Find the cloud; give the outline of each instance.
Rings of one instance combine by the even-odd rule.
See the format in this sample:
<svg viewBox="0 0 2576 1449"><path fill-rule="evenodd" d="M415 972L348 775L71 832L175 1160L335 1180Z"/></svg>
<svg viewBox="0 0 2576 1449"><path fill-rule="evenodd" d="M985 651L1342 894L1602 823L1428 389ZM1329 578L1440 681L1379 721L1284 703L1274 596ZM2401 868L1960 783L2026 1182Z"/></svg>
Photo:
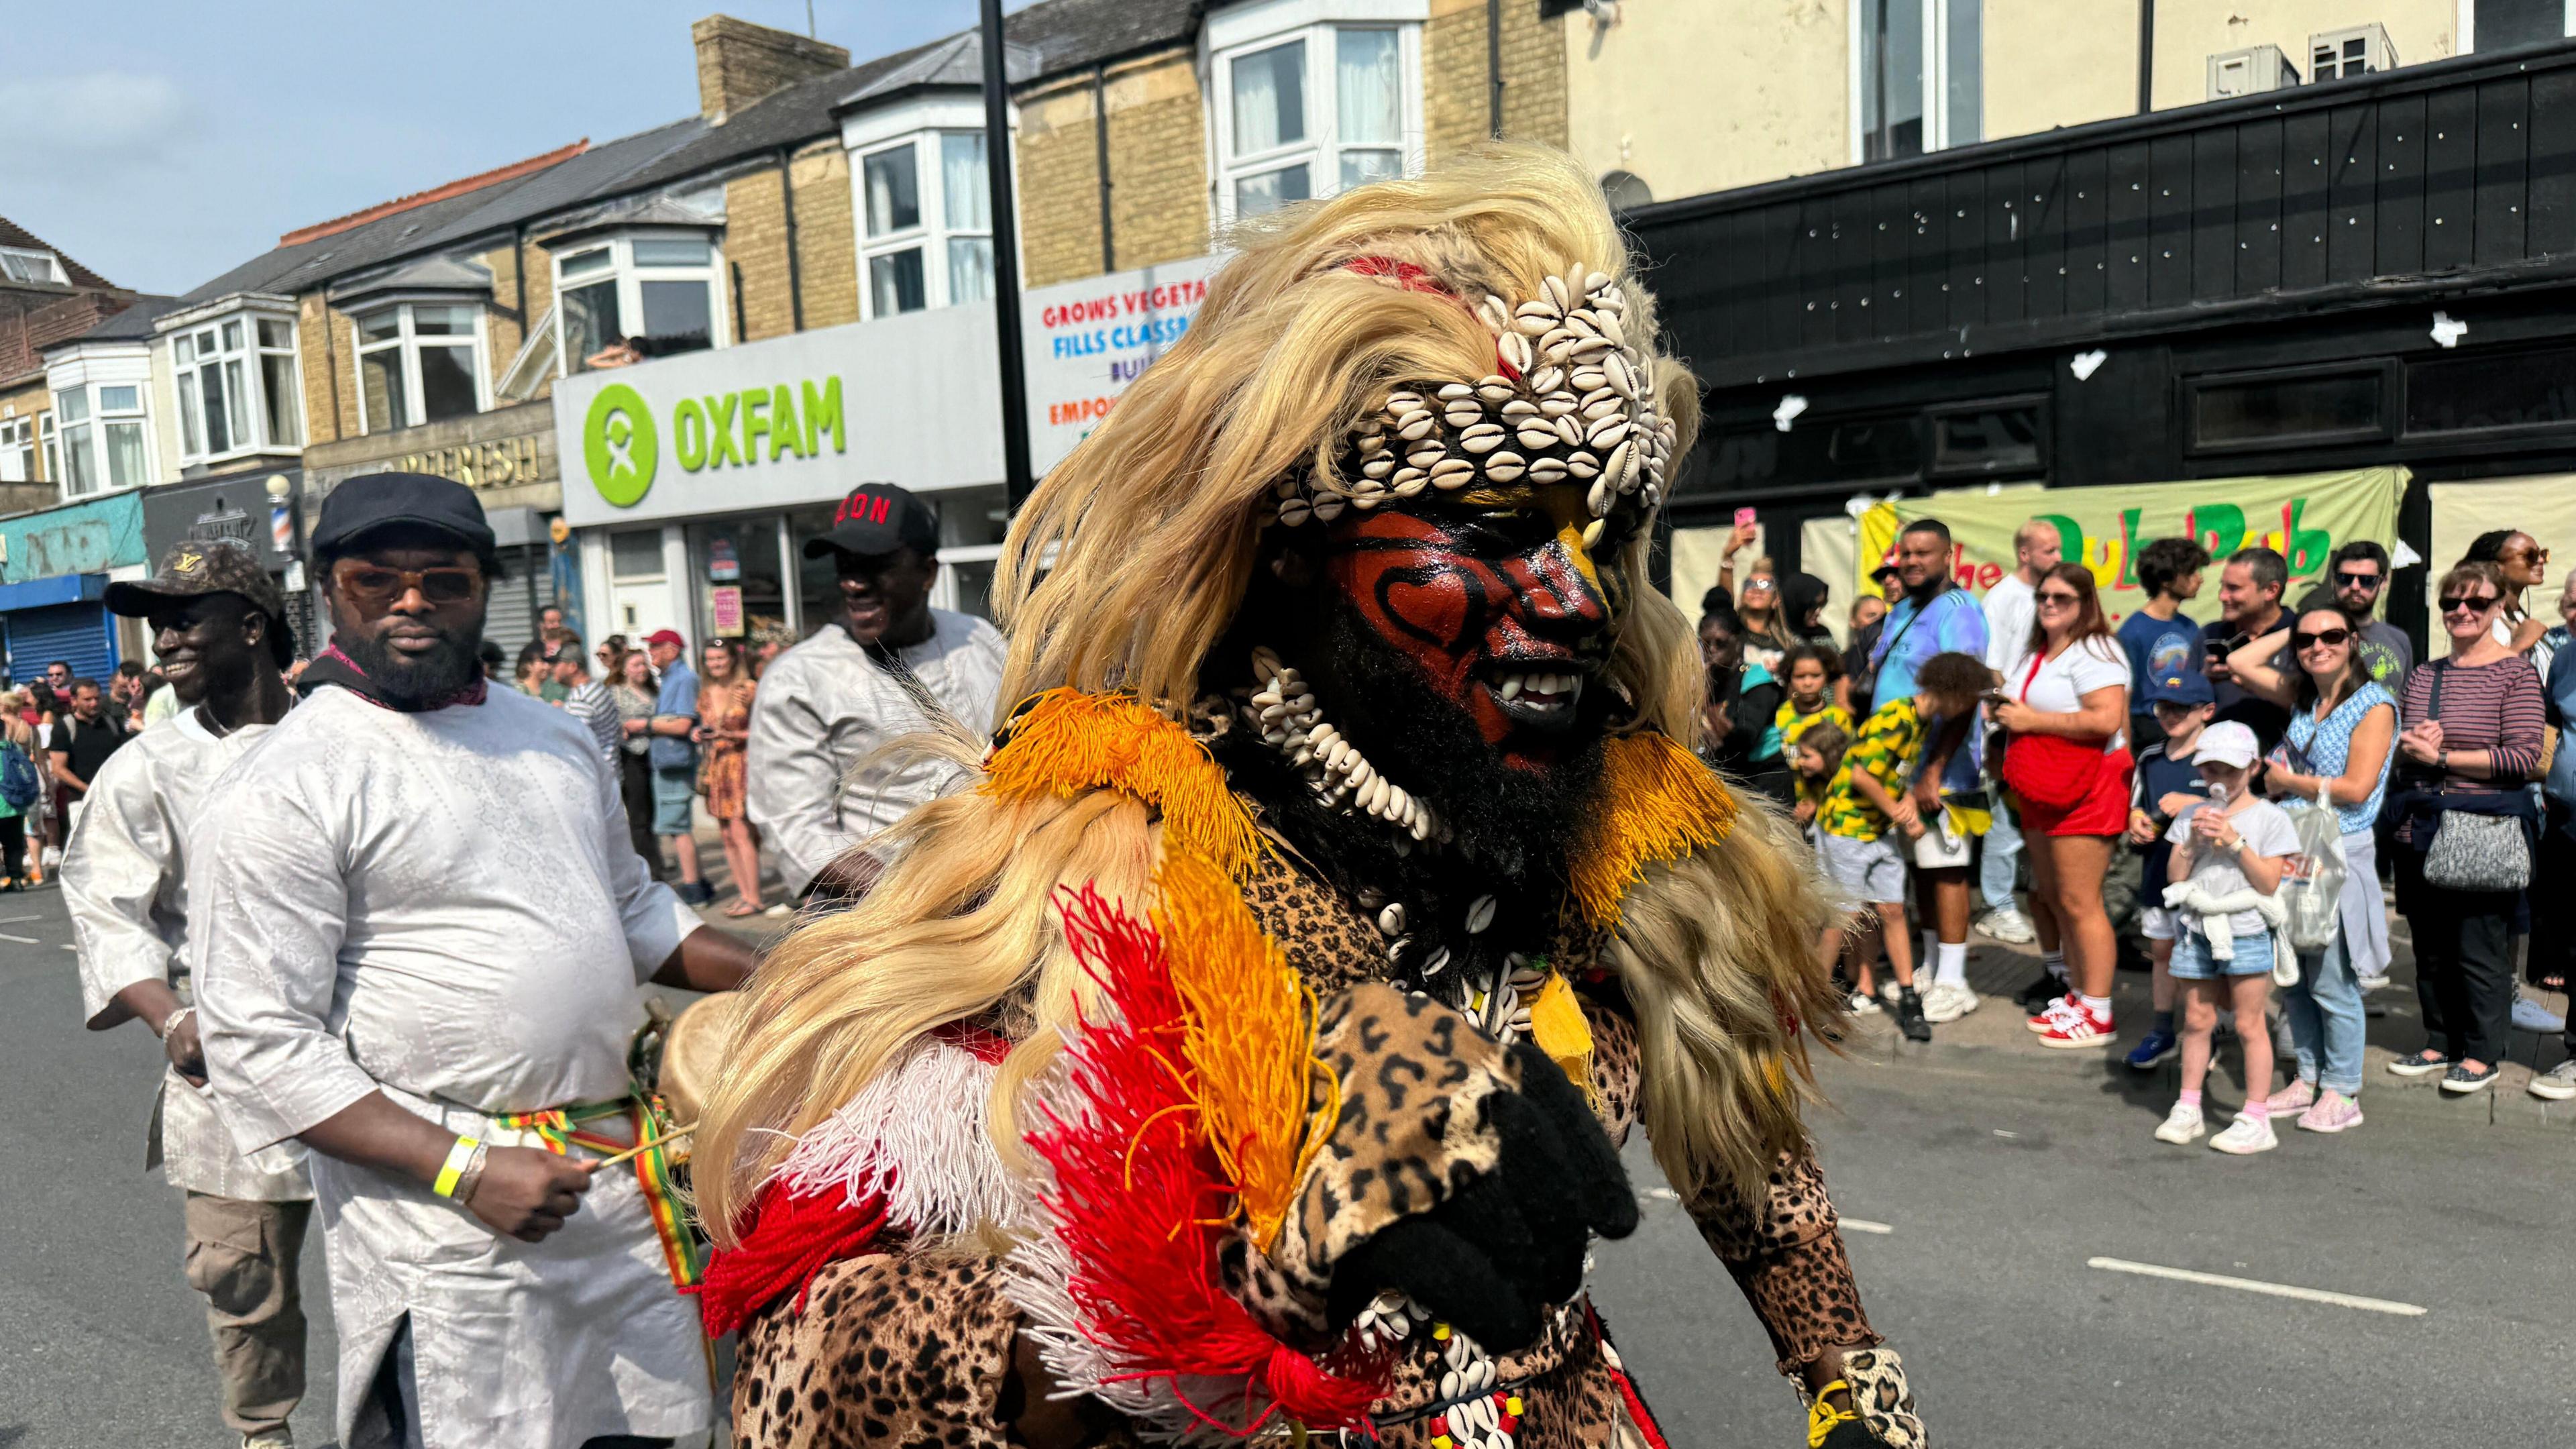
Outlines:
<svg viewBox="0 0 2576 1449"><path fill-rule="evenodd" d="M11 137L11 145L0 149L0 170L36 177L62 177L170 160L194 138L186 122L192 107L180 85L164 76L109 69L64 75L0 80L0 135Z"/></svg>

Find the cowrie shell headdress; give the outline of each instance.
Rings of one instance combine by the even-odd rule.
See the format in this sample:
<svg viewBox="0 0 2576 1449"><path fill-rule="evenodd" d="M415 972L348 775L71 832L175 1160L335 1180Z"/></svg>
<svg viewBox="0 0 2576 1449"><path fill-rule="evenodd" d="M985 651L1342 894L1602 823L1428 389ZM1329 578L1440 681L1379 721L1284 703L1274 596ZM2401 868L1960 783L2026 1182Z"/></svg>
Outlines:
<svg viewBox="0 0 2576 1449"><path fill-rule="evenodd" d="M1675 424L1657 410L1651 357L1625 330L1626 299L1612 277L1577 264L1543 280L1541 296L1514 304L1490 293L1472 310L1495 337L1496 370L1476 381L1422 382L1390 390L1382 408L1354 427L1334 478L1302 471L1280 479L1267 521L1289 526L1336 520L1346 508L1372 509L1388 502L1481 485L1585 483L1592 523L1585 531L1587 543L1600 539L1604 521L1617 509L1651 510L1663 497L1676 438ZM1417 266L1363 257L1346 267L1417 290L1447 292Z"/></svg>

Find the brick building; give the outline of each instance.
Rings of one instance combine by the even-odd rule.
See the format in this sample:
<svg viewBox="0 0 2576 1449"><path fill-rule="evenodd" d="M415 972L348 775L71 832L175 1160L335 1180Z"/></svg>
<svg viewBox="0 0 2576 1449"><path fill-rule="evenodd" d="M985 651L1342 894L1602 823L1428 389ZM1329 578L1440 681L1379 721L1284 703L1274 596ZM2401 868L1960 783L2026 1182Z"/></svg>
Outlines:
<svg viewBox="0 0 2576 1449"><path fill-rule="evenodd" d="M115 285L17 224L0 216L0 515L24 511L53 501L58 466L49 461L50 401L44 380L44 349L81 334L128 306L136 294Z"/></svg>

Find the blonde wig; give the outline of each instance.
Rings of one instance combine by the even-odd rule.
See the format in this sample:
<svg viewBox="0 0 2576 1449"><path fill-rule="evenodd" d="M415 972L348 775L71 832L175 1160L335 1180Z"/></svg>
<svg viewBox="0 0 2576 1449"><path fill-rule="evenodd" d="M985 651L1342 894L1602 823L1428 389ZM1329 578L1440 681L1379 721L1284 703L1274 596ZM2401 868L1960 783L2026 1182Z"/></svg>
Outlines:
<svg viewBox="0 0 2576 1449"><path fill-rule="evenodd" d="M1455 298L1401 289L1342 268L1362 255L1413 263L1462 296L1530 297L1574 262L1622 280L1630 336L1654 336L1652 299L1628 278L1626 250L1597 185L1567 156L1535 148L1494 146L1410 179L1373 184L1247 224L1185 337L1131 387L1104 423L1047 477L1013 523L994 591L1011 643L1003 707L1052 687L1129 691L1174 713L1201 692L1203 663L1242 605L1272 484L1296 469L1334 477L1350 429L1407 381L1479 377L1493 368L1495 336ZM1110 791L1028 803L967 790L926 805L870 847L887 868L860 906L806 923L772 951L755 978L697 1141L701 1215L720 1243L734 1242L742 1215L790 1146L931 1030L958 1020L997 1021L1019 1042L996 1083L991 1121L1005 1161L1024 1162L1011 1113L1018 1087L1043 1065L1087 990L1050 904L1057 886L1088 884L1140 911L1148 904L1160 828L1143 805ZM1732 842L1652 870L1629 895L1618 955L1639 1022L1658 1151L1678 1187L1757 1183L1780 1152L1799 1150L1804 1057L1796 1022L1826 1020L1835 1003L1811 947L1828 909L1784 822L1747 802ZM1622 612L1609 671L1646 725L1695 743L1705 679L1690 622L1647 581L1647 529L1598 567L1617 571ZM1697 424L1697 384L1681 365L1658 355L1653 388L1685 451ZM956 737L936 746L971 772L984 742Z"/></svg>

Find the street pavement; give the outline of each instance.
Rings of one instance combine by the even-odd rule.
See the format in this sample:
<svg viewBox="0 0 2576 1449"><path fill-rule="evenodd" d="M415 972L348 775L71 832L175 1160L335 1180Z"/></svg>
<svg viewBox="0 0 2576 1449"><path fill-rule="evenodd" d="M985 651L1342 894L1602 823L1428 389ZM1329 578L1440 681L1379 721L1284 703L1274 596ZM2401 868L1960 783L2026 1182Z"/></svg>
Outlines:
<svg viewBox="0 0 2576 1449"><path fill-rule="evenodd" d="M1936 1444L2014 1449L2124 1442L2198 1446L2555 1445L2576 1442L2576 1336L2566 1311L2576 1286L2563 1249L2576 1183L2576 1113L2522 1096L2529 1066L2554 1063L2557 1046L2522 1037L2518 1074L2494 1095L2457 1102L2383 1074L2388 1049L2415 1045L2408 993L2382 993L2362 1128L2334 1139L2284 1130L2281 1150L2247 1160L2157 1143L2149 1135L2172 1098L2171 1068L2135 1078L2107 1052L2050 1053L2030 1044L2008 999L1997 999L1923 1046L1898 1042L1882 1020L1861 1023L1845 1055L1819 1061L1826 1106L1812 1117L1870 1317L1903 1353ZM188 1449L226 1445L201 1303L181 1280L178 1196L140 1165L159 1050L140 1027L84 1034L60 896L43 889L0 898L0 1153L0 1449ZM1765 1336L1638 1142L1627 1156L1646 1213L1636 1237L1599 1247L1595 1299L1677 1449L1796 1444L1802 1421ZM317 1231L304 1268L313 1306L312 1383L294 1424L301 1444L330 1442L334 1353ZM2362 1307L2088 1266L2101 1259L2376 1302ZM2007 994L2033 973L2031 956L1981 943L1970 968L1979 988ZM2122 977L2124 1035L2143 1025L2144 978ZM2224 1073L2210 1088L2215 1123L2240 1099Z"/></svg>

